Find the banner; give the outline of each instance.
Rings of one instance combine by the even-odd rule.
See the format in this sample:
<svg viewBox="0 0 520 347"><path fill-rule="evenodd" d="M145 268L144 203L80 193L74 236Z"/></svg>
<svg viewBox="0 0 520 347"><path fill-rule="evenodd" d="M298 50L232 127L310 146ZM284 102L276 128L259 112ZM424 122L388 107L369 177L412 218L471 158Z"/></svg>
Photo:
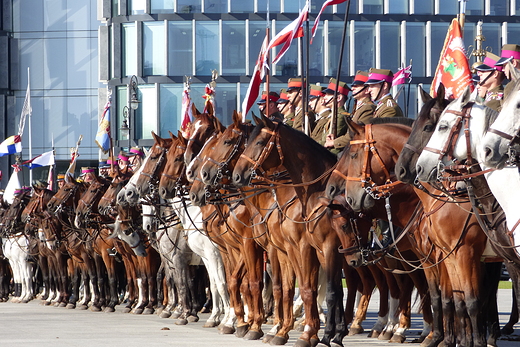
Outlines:
<svg viewBox="0 0 520 347"><path fill-rule="evenodd" d="M435 98L436 92L442 82L446 89L446 98L458 98L469 85L473 91L473 87L469 63L467 59L459 23L457 19L453 19L448 31L440 57L440 59L431 86L430 94Z"/></svg>
<svg viewBox="0 0 520 347"><path fill-rule="evenodd" d="M181 113L182 116L180 129L182 133L185 138L189 138L190 134L187 132L189 127L193 120L192 107L193 103L189 93L189 86L185 86L183 93Z"/></svg>
<svg viewBox="0 0 520 347"><path fill-rule="evenodd" d="M110 147L110 113L111 103L109 98L104 108L104 111L98 126L98 130L96 136L95 141L98 146L105 154L109 151Z"/></svg>
<svg viewBox="0 0 520 347"><path fill-rule="evenodd" d="M17 135L13 135L15 136L11 136L5 140L0 144L0 157L3 156L22 152L21 136Z"/></svg>
<svg viewBox="0 0 520 347"><path fill-rule="evenodd" d="M54 150L51 150L35 157L34 158L24 162L21 164L23 165L30 168L31 169L38 167L47 166L51 166L55 164Z"/></svg>
<svg viewBox="0 0 520 347"><path fill-rule="evenodd" d="M392 87L397 85L409 83L411 82L412 72L412 65L409 65L409 66L399 69L394 75L392 83Z"/></svg>
<svg viewBox="0 0 520 347"><path fill-rule="evenodd" d="M323 3L323 4L320 11L316 17L311 32L311 39L310 43L312 44L314 36L315 36L319 23L320 17L322 13L328 6L340 4L345 2L348 0L328 0Z"/></svg>

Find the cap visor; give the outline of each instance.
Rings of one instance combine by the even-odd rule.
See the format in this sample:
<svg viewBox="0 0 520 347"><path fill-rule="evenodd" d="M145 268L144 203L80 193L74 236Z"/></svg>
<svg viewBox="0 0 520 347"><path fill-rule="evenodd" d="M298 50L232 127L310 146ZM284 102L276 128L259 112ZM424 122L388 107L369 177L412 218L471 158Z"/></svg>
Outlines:
<svg viewBox="0 0 520 347"><path fill-rule="evenodd" d="M506 58L500 58L495 64L496 66L501 65L503 65L507 63L508 62L513 60L513 57L510 57Z"/></svg>
<svg viewBox="0 0 520 347"><path fill-rule="evenodd" d="M368 85L377 84L384 82L384 80L380 80L371 79L367 80L364 84Z"/></svg>
<svg viewBox="0 0 520 347"><path fill-rule="evenodd" d="M475 70L487 72L488 71L492 71L496 69L494 68L493 68L485 64L482 64L474 68L477 69Z"/></svg>

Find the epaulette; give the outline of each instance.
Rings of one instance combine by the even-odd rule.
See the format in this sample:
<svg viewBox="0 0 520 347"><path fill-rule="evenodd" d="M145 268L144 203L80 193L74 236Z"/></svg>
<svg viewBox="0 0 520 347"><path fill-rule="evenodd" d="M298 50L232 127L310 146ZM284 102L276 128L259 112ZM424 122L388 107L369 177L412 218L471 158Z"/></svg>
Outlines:
<svg viewBox="0 0 520 347"><path fill-rule="evenodd" d="M395 101L392 99L388 99L386 104L388 108L389 107L394 107L395 105Z"/></svg>
<svg viewBox="0 0 520 347"><path fill-rule="evenodd" d="M504 93L502 92L489 92L486 97L486 101L493 100L502 100L504 95Z"/></svg>

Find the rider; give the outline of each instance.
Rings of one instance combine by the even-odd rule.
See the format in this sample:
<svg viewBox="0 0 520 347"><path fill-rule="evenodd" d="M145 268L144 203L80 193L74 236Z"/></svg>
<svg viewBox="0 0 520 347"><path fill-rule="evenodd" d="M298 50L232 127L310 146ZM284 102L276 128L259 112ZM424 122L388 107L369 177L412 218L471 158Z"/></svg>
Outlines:
<svg viewBox="0 0 520 347"><path fill-rule="evenodd" d="M142 164L145 155L143 151L140 147L135 146L130 149L128 153L130 165L132 169L134 172L138 170Z"/></svg>
<svg viewBox="0 0 520 347"><path fill-rule="evenodd" d="M289 98L289 107L291 111L289 115L284 119L286 119L285 123L293 128L301 131L305 131L305 123L303 111L303 105L302 90L303 84L301 78L289 78L288 83L287 94ZM314 121L315 117L314 112L308 111L309 115L309 129L311 132L314 127Z"/></svg>
<svg viewBox="0 0 520 347"><path fill-rule="evenodd" d="M82 167L81 172L80 179L85 182L88 183L89 183L95 180L96 178L96 172L97 168L93 167Z"/></svg>
<svg viewBox="0 0 520 347"><path fill-rule="evenodd" d="M374 116L376 118L391 117L404 117L403 113L401 109L390 93L390 90L393 78L393 74L391 70L370 68L368 79L365 83L368 87L372 99L376 105L376 108Z"/></svg>
<svg viewBox="0 0 520 347"><path fill-rule="evenodd" d="M65 182L65 174L58 174L56 179L58 188L59 189L64 186Z"/></svg>
<svg viewBox="0 0 520 347"><path fill-rule="evenodd" d="M263 91L261 98L257 103L261 113L268 118L273 121L279 122L283 122L284 117L279 111L277 106L277 102L280 98L277 92L271 91L269 93L269 103L266 102L267 98L267 92Z"/></svg>
<svg viewBox="0 0 520 347"><path fill-rule="evenodd" d="M284 119L283 118L284 125L287 121L287 118L291 112L291 110L289 106L289 98L285 88L282 88L280 92L280 97L277 102L277 105L279 112L283 115Z"/></svg>
<svg viewBox="0 0 520 347"><path fill-rule="evenodd" d="M352 96L355 100L355 102L353 110L352 121L358 124L368 124L373 117L376 106L371 99L368 87L365 83L368 79L368 73L364 71L357 71L356 75L351 85L351 89L353 93ZM331 134L327 135L327 140L324 147L330 148L334 148L340 151L349 145L351 139L348 130L345 134L336 138Z"/></svg>
<svg viewBox="0 0 520 347"><path fill-rule="evenodd" d="M110 165L106 163L108 162L105 160L100 160L98 166L99 173L98 173L100 177L107 178L109 178L109 173Z"/></svg>
<svg viewBox="0 0 520 347"><path fill-rule="evenodd" d="M478 95L483 103L496 111L500 111L504 95L504 88L502 84L505 78L503 71L503 66L494 66L500 58L492 53L486 51L486 56L482 64L476 67L475 68L480 80L477 86Z"/></svg>
<svg viewBox="0 0 520 347"><path fill-rule="evenodd" d="M512 75L512 71L509 69L520 69L520 45L514 44L506 44L502 46L501 54L501 58L496 62L495 66L503 66L503 70L505 77L511 81L506 86L504 89L504 97L508 95L513 87ZM510 62L511 66L506 63Z"/></svg>

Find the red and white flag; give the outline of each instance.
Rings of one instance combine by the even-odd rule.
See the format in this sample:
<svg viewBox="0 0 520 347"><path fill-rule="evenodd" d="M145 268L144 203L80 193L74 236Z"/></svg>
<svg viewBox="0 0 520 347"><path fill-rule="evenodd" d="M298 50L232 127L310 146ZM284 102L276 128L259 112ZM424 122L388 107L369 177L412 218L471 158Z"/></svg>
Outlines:
<svg viewBox="0 0 520 347"><path fill-rule="evenodd" d="M273 60L273 63L277 63L283 56L290 47L293 39L295 38L304 37L303 24L308 18L309 6L308 2L304 7L299 16L291 23L279 32L270 42L267 49L269 50L275 47L284 44L280 50L277 55Z"/></svg>
<svg viewBox="0 0 520 347"><path fill-rule="evenodd" d="M412 75L412 65L409 65L409 66L399 69L394 75L392 83L392 86L394 86L402 84L410 83Z"/></svg>
<svg viewBox="0 0 520 347"><path fill-rule="evenodd" d="M313 39L316 33L319 23L320 17L322 13L328 6L340 4L349 0L328 0L323 3L323 4L320 11L316 17L311 32L312 34L310 43L312 44Z"/></svg>
<svg viewBox="0 0 520 347"><path fill-rule="evenodd" d="M458 98L469 85L473 90L473 85L471 82L471 75L469 63L467 58L459 22L457 19L453 19L448 31L440 57L440 59L431 86L430 94L435 97L438 88L441 82L446 88L446 98Z"/></svg>
<svg viewBox="0 0 520 347"><path fill-rule="evenodd" d="M267 71L267 39L267 35L264 40L256 63L251 79L249 86L242 104L242 121L244 122L247 114L258 97L261 83L264 78Z"/></svg>
<svg viewBox="0 0 520 347"><path fill-rule="evenodd" d="M181 111L182 117L180 129L182 133L185 138L189 138L190 133L187 133L189 127L193 120L192 107L193 103L189 93L189 87L186 85L183 91L182 106Z"/></svg>

